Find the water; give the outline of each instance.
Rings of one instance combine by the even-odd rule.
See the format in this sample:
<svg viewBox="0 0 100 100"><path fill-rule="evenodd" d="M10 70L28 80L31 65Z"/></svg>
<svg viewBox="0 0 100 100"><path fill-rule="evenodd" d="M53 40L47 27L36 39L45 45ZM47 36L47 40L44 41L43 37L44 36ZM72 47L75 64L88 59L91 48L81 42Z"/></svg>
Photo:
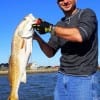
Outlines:
<svg viewBox="0 0 100 100"><path fill-rule="evenodd" d="M25 84L21 83L19 91L19 100L53 100L53 94L56 81L56 73L38 73L36 74L27 74L27 83ZM7 100L7 98L9 94L10 89L9 87L9 83L6 75L4 76L0 76L0 100ZM97 78L99 79L99 85L100 83L100 70L97 74ZM98 88L98 94L97 94L100 98L100 84ZM98 100L100 100L99 98Z"/></svg>
<svg viewBox="0 0 100 100"><path fill-rule="evenodd" d="M27 74L27 82L26 84L22 83L21 84L19 90L19 100L53 100L53 94L56 81L56 73L40 73L36 74ZM0 100L7 100L7 98L9 94L10 89L9 87L9 83L6 75L4 76L0 76Z"/></svg>

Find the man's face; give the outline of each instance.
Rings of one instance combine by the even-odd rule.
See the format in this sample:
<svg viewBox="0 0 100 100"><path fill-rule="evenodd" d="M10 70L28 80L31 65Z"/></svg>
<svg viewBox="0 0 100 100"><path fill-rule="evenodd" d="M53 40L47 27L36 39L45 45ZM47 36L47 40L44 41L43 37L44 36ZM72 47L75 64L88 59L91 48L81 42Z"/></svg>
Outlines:
<svg viewBox="0 0 100 100"><path fill-rule="evenodd" d="M76 0L58 0L58 4L61 9L65 12L69 12L73 10L76 6Z"/></svg>

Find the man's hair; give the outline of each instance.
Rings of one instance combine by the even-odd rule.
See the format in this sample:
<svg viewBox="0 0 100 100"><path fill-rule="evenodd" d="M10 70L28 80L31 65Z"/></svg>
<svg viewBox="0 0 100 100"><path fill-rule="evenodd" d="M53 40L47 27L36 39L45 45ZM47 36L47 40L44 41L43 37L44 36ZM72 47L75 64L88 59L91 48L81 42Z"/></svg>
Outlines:
<svg viewBox="0 0 100 100"><path fill-rule="evenodd" d="M58 3L62 0L57 0L57 4Z"/></svg>
<svg viewBox="0 0 100 100"><path fill-rule="evenodd" d="M57 0L57 3L60 1L62 0Z"/></svg>

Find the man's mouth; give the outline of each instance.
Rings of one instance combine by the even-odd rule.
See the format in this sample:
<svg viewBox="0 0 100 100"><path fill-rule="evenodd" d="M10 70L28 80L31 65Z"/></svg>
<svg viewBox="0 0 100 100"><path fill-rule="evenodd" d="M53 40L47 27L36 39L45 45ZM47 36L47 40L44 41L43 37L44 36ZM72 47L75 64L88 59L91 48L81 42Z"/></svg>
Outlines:
<svg viewBox="0 0 100 100"><path fill-rule="evenodd" d="M69 3L65 4L62 6L65 8L70 8L71 4L67 4Z"/></svg>

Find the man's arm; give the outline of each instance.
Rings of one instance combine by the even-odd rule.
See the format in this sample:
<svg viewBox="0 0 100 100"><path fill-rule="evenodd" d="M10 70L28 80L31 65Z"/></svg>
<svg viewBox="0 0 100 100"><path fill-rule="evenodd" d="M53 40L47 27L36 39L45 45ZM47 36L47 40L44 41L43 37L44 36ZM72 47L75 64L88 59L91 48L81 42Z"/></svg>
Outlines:
<svg viewBox="0 0 100 100"><path fill-rule="evenodd" d="M33 39L37 40L41 49L45 54L47 57L51 57L54 56L55 52L55 50L51 47L47 44L49 43L47 43L36 33L33 35Z"/></svg>
<svg viewBox="0 0 100 100"><path fill-rule="evenodd" d="M56 26L55 26L52 24L48 22L40 20L42 21L39 23L33 24L33 26L32 27L36 29L40 34L44 34L48 32L52 33L50 34L55 34L57 36L68 40L74 42L82 42L82 38L80 33L78 29L76 28L67 28Z"/></svg>
<svg viewBox="0 0 100 100"><path fill-rule="evenodd" d="M83 41L80 33L78 29L76 28L65 28L56 26L54 29L55 35L68 40L74 42L80 42L81 43Z"/></svg>

